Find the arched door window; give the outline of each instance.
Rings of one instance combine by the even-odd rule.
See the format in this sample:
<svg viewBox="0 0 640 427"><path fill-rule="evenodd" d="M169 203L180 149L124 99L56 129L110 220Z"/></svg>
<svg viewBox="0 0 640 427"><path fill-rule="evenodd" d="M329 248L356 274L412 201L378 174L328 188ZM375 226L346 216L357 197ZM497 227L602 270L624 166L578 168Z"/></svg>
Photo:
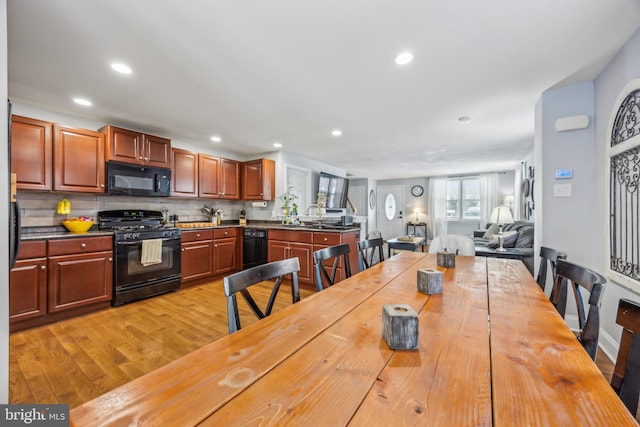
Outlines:
<svg viewBox="0 0 640 427"><path fill-rule="evenodd" d="M394 219L396 215L396 201L394 196L391 192L386 196L385 201L385 205L384 207L386 219L390 221Z"/></svg>

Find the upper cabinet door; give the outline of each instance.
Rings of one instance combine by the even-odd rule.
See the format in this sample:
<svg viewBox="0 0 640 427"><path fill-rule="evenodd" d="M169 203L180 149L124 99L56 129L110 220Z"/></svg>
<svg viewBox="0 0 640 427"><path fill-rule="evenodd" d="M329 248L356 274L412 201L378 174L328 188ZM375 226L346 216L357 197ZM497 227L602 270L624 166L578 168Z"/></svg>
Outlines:
<svg viewBox="0 0 640 427"><path fill-rule="evenodd" d="M106 136L106 160L112 160L139 165L143 165L159 167L171 167L170 157L171 141L168 139L120 128L113 126L106 126L100 129Z"/></svg>
<svg viewBox="0 0 640 427"><path fill-rule="evenodd" d="M221 191L221 196L223 199L240 200L240 163L236 161L222 158L220 162L220 170L222 186Z"/></svg>
<svg viewBox="0 0 640 427"><path fill-rule="evenodd" d="M172 196L198 197L198 153L180 149L172 148Z"/></svg>
<svg viewBox="0 0 640 427"><path fill-rule="evenodd" d="M144 135L143 152L143 161L145 165L159 167L170 167L171 141L168 139L150 135Z"/></svg>
<svg viewBox="0 0 640 427"><path fill-rule="evenodd" d="M12 116L11 121L11 172L17 173L17 188L22 189L51 191L52 187L52 123L19 116Z"/></svg>
<svg viewBox="0 0 640 427"><path fill-rule="evenodd" d="M67 191L101 193L105 191L104 137L103 133L82 129L70 128L54 125L54 191Z"/></svg>
<svg viewBox="0 0 640 427"><path fill-rule="evenodd" d="M208 198L221 198L219 175L220 165L220 158L201 154L199 154L199 178L198 187L199 197Z"/></svg>
<svg viewBox="0 0 640 427"><path fill-rule="evenodd" d="M242 182L243 188L243 192L242 196L244 200L275 200L275 161L268 159L259 159L243 163L243 178Z"/></svg>

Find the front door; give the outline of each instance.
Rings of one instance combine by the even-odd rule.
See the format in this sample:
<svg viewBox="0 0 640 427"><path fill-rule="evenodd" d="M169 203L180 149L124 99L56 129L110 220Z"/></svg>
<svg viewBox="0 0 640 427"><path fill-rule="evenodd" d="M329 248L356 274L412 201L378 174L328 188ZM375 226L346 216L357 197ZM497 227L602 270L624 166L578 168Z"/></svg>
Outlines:
<svg viewBox="0 0 640 427"><path fill-rule="evenodd" d="M404 222L403 218L404 210L404 191L405 189L403 185L396 185L394 186L381 186L377 188L377 210L376 214L377 220L377 228L382 233L382 237L386 240L404 235Z"/></svg>

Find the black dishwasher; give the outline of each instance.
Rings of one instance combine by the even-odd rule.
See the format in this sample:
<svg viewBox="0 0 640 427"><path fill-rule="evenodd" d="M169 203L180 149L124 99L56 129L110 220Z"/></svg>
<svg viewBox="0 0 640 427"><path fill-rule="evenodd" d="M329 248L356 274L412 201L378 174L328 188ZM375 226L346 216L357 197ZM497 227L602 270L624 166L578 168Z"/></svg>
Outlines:
<svg viewBox="0 0 640 427"><path fill-rule="evenodd" d="M259 265L267 263L268 257L267 230L263 229L246 228L243 233L243 269L250 268Z"/></svg>

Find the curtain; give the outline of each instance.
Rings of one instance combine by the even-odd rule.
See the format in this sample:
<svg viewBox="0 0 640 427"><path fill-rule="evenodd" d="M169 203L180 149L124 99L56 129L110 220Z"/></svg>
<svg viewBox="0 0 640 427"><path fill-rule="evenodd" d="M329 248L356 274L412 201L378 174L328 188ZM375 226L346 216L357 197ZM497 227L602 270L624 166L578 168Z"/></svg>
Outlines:
<svg viewBox="0 0 640 427"><path fill-rule="evenodd" d="M493 208L498 206L501 204L498 200L497 187L498 176L495 172L490 174L482 174L479 176L480 184L480 203L481 207L480 218L480 227L485 228L490 218Z"/></svg>
<svg viewBox="0 0 640 427"><path fill-rule="evenodd" d="M441 235L447 235L446 199L447 187L447 182L446 178L430 178L428 186L427 203L428 214L427 221L428 227L431 232L431 238Z"/></svg>

